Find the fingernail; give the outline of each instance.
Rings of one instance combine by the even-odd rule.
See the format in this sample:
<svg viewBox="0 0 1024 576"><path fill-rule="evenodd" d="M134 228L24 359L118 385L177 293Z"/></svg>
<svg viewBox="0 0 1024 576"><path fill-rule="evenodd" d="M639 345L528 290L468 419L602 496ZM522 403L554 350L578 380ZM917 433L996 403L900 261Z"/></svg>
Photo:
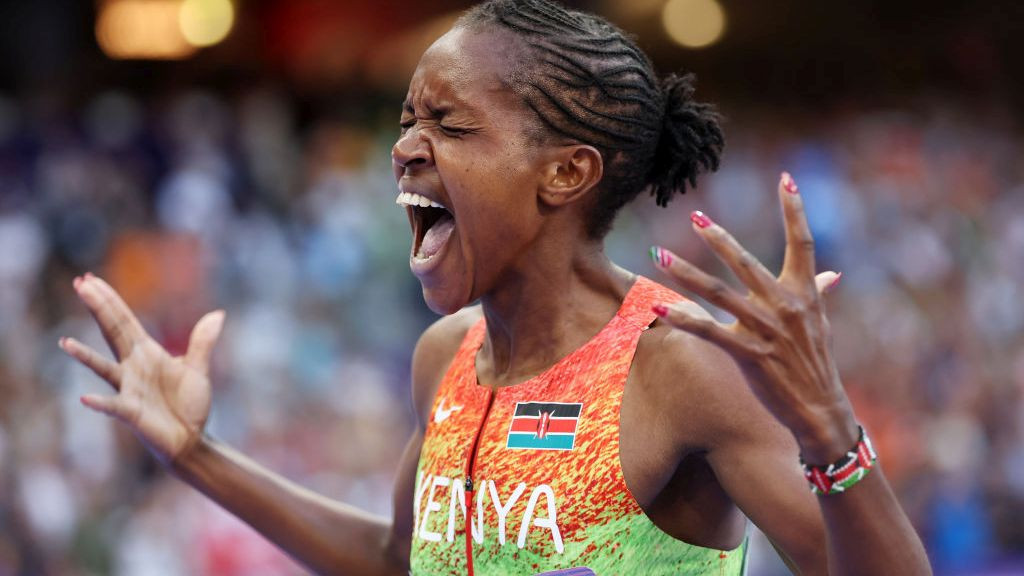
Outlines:
<svg viewBox="0 0 1024 576"><path fill-rule="evenodd" d="M791 194L797 194L799 189L795 181L792 177L788 172L783 172L781 176L783 186L786 191Z"/></svg>
<svg viewBox="0 0 1024 576"><path fill-rule="evenodd" d="M73 280L73 286L76 290L79 289L81 284L83 280L81 276L76 276Z"/></svg>
<svg viewBox="0 0 1024 576"><path fill-rule="evenodd" d="M660 304L652 306L651 310L658 316L663 318L667 316L669 311L667 306Z"/></svg>
<svg viewBox="0 0 1024 576"><path fill-rule="evenodd" d="M843 273L840 271L828 287L828 291L834 290L840 283Z"/></svg>
<svg viewBox="0 0 1024 576"><path fill-rule="evenodd" d="M91 279L96 277L91 272L86 272L85 277Z"/></svg>
<svg viewBox="0 0 1024 576"><path fill-rule="evenodd" d="M698 210L691 213L691 221L695 224L701 229L705 229L709 227L713 224L712 220L708 217L701 211Z"/></svg>
<svg viewBox="0 0 1024 576"><path fill-rule="evenodd" d="M659 246L652 246L650 249L650 255L654 263L659 267L666 268L672 264L672 256L668 251Z"/></svg>
<svg viewBox="0 0 1024 576"><path fill-rule="evenodd" d="M63 349L64 347L65 342L66 338L65 337L61 337L58 341L58 346Z"/></svg>

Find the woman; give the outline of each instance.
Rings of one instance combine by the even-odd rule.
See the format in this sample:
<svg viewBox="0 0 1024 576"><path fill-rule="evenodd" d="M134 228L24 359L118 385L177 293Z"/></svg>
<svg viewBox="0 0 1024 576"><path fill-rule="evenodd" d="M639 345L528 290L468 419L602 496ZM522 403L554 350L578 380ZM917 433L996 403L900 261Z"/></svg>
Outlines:
<svg viewBox="0 0 1024 576"><path fill-rule="evenodd" d="M91 274L73 283L118 357L113 363L73 339L62 339L63 348L119 391L114 397L84 396L85 405L124 421L170 471L229 509L318 574L532 574L558 570L579 574L738 574L745 564L745 517L753 519L800 574L928 574L922 547L886 483L844 394L828 345L829 329L818 295L837 275L814 276L813 246L796 183L785 173L777 186L788 236L784 270L775 278L705 214L693 213L693 229L750 289L746 297L659 247L651 251L657 265L679 284L733 314L739 321L728 327L670 291L613 265L604 255L601 242L619 208L647 188L664 204L702 169L716 169L723 140L712 108L693 102L690 78L656 80L646 56L620 31L596 16L572 12L546 0L493 0L473 9L424 54L410 85L393 154L395 177L414 233L410 264L430 308L446 315L422 335L413 356L413 397L419 423L401 462L393 520L375 518L297 487L202 434L211 402L207 365L225 315L211 312L196 324L186 356L173 359L149 337L112 288Z"/></svg>

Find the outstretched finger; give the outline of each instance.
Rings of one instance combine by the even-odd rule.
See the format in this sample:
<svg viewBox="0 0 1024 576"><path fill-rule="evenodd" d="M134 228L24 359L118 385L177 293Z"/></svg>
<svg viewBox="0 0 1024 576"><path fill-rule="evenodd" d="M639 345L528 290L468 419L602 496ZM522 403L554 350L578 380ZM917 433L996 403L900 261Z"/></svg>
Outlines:
<svg viewBox="0 0 1024 576"><path fill-rule="evenodd" d="M59 345L62 350L106 381L116 390L120 390L121 372L120 366L101 355L90 347L72 338L60 338Z"/></svg>
<svg viewBox="0 0 1024 576"><path fill-rule="evenodd" d="M700 236L709 246L715 254L753 293L768 297L776 285L776 277L755 257L747 250L727 231L719 225L713 222L707 215L700 211L694 211L691 215L691 222Z"/></svg>
<svg viewBox="0 0 1024 576"><path fill-rule="evenodd" d="M842 272L828 271L817 274L815 277L815 283L817 290L820 295L828 294L835 290L838 286L842 277Z"/></svg>
<svg viewBox="0 0 1024 576"><path fill-rule="evenodd" d="M208 374L210 356L222 330L225 318L225 313L222 309L205 314L194 327L190 336L189 346L184 359L185 363L204 374Z"/></svg>
<svg viewBox="0 0 1024 576"><path fill-rule="evenodd" d="M666 272L681 285L716 306L730 313L741 323L756 331L770 330L771 324L748 299L734 290L724 281L706 273L694 265L659 246L651 247L651 256L657 266Z"/></svg>
<svg viewBox="0 0 1024 576"><path fill-rule="evenodd" d="M91 274L86 274L84 278L75 278L74 287L96 321L104 337L115 356L119 360L128 355L136 343L142 342L146 337L146 333L137 319L125 302L106 282Z"/></svg>
<svg viewBox="0 0 1024 576"><path fill-rule="evenodd" d="M693 303L680 302L672 304L656 304L652 309L656 314L672 326L701 338L717 345L734 355L745 356L752 354L754 348L746 338L718 322L708 315L699 313L699 306Z"/></svg>
<svg viewBox="0 0 1024 576"><path fill-rule="evenodd" d="M778 187L778 192L784 215L786 239L786 248L782 276L786 278L792 278L810 288L815 274L815 246L797 184L788 172L783 172Z"/></svg>
<svg viewBox="0 0 1024 576"><path fill-rule="evenodd" d="M80 400L82 404L89 408L112 417L124 419L125 415L124 406L117 396L104 396L89 394L81 396Z"/></svg>

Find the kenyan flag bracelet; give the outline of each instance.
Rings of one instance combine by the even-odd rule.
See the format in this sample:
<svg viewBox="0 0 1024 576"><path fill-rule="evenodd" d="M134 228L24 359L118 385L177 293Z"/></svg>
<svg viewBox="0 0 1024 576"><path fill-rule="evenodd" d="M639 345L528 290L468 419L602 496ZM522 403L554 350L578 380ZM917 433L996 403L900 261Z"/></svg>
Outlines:
<svg viewBox="0 0 1024 576"><path fill-rule="evenodd" d="M862 426L858 426L859 434L857 444L840 459L826 467L808 465L801 456L800 461L806 478L811 485L811 491L816 494L837 494L845 491L868 475L877 460L877 456Z"/></svg>

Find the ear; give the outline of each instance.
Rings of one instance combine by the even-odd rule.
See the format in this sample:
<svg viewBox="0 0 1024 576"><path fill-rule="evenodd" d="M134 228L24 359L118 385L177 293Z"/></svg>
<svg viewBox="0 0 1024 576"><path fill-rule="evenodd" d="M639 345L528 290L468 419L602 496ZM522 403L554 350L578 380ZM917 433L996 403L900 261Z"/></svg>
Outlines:
<svg viewBox="0 0 1024 576"><path fill-rule="evenodd" d="M549 161L544 165L541 182L538 193L541 201L548 206L555 207L567 205L584 197L599 183L603 176L603 160L599 151L593 146L578 144L567 146L561 146L554 149Z"/></svg>

